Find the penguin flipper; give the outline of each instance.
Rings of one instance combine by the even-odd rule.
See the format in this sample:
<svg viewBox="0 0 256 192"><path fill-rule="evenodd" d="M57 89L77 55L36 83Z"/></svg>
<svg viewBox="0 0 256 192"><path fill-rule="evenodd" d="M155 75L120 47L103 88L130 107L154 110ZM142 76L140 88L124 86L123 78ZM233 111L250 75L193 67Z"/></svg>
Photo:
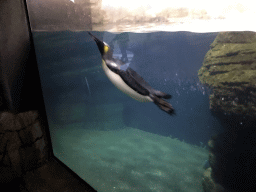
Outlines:
<svg viewBox="0 0 256 192"><path fill-rule="evenodd" d="M150 97L157 106L162 110L171 115L175 115L175 113L174 109L171 104L166 101L163 99L157 97L157 96L151 94L149 95Z"/></svg>
<svg viewBox="0 0 256 192"><path fill-rule="evenodd" d="M140 84L144 87L149 90L149 92L161 98L170 99L172 96L163 92L162 92L158 90L156 90L149 85L137 72L132 69L133 68L128 67L126 71L138 82L140 82Z"/></svg>
<svg viewBox="0 0 256 192"><path fill-rule="evenodd" d="M124 82L130 87L134 90L136 90L139 94L144 95L146 96L150 94L150 93L147 88L143 87L140 82L139 82L132 76L127 72L127 69L126 71L120 70L118 73Z"/></svg>

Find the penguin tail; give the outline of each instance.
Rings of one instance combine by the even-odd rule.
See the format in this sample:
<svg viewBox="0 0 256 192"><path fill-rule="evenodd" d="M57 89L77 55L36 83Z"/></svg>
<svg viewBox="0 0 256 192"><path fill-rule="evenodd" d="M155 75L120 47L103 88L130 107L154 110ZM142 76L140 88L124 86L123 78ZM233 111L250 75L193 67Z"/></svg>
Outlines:
<svg viewBox="0 0 256 192"><path fill-rule="evenodd" d="M175 113L174 109L171 104L164 100L165 99L158 98L158 97L154 95L150 95L150 97L157 106L162 110L171 115L175 115Z"/></svg>

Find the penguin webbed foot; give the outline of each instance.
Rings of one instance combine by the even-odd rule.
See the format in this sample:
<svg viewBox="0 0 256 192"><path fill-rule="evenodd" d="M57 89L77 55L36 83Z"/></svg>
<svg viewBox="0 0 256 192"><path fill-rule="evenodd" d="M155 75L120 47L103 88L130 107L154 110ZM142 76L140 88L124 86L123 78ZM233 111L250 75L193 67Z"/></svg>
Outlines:
<svg viewBox="0 0 256 192"><path fill-rule="evenodd" d="M167 99L171 99L172 97L172 95L168 94L166 94L163 98Z"/></svg>
<svg viewBox="0 0 256 192"><path fill-rule="evenodd" d="M175 111L172 106L168 108L167 109L167 110L162 108L159 106L160 109L168 113L168 114L174 116L172 115L177 115L175 112ZM171 104L170 103L170 105L171 105Z"/></svg>
<svg viewBox="0 0 256 192"><path fill-rule="evenodd" d="M156 96L150 95L150 96L153 100L153 101L160 109L164 111L170 115L176 115L175 111L171 104L166 101L163 99L159 98Z"/></svg>
<svg viewBox="0 0 256 192"><path fill-rule="evenodd" d="M161 98L167 99L171 99L173 97L171 95L163 92L159 91L156 90L154 93L155 95Z"/></svg>

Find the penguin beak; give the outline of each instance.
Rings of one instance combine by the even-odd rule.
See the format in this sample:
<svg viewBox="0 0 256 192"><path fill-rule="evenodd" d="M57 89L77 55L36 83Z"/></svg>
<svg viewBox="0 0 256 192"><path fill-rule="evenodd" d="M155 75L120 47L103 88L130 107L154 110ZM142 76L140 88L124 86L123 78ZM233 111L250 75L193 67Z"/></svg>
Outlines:
<svg viewBox="0 0 256 192"><path fill-rule="evenodd" d="M99 41L99 39L97 38L89 32L87 33L92 37L94 41Z"/></svg>
<svg viewBox="0 0 256 192"><path fill-rule="evenodd" d="M100 40L93 35L89 32L88 33L93 39L96 43L99 50L102 56L103 56L104 50L104 45L103 41Z"/></svg>

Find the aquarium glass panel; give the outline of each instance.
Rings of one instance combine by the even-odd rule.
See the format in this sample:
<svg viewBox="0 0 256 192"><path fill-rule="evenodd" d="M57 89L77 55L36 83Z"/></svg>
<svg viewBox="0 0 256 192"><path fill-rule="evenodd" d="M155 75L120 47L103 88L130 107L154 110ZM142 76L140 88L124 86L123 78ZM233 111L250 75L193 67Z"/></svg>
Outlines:
<svg viewBox="0 0 256 192"><path fill-rule="evenodd" d="M179 4L162 6L163 2L150 1L139 6L123 10L122 6L116 6L121 2L101 1L78 1L74 0L62 5L60 1L30 2L29 11L44 100L50 129L54 155L99 192L200 192L211 190L233 189L225 179L230 177L228 170L239 170L234 167L229 167L237 159L237 165L245 171L241 174L247 177L253 162L253 151L244 150L237 156L229 156L230 152L237 150L241 145L243 149L255 149L247 143L253 143L254 139L242 140L254 134L251 130L255 118L256 84L255 80L256 36L246 24L238 25L240 18L250 18L254 13L247 4L225 4L223 9L218 8L219 12L201 7L183 7ZM232 20L237 10L240 15L236 21ZM228 21L234 27L226 30ZM243 157L250 158L244 162L239 160ZM225 170L225 177L221 177L222 170ZM205 7L214 7L212 3ZM223 169L223 165L231 169ZM213 183L213 175L217 183ZM224 154L223 159L219 153ZM52 9L46 9L51 5Z"/></svg>

